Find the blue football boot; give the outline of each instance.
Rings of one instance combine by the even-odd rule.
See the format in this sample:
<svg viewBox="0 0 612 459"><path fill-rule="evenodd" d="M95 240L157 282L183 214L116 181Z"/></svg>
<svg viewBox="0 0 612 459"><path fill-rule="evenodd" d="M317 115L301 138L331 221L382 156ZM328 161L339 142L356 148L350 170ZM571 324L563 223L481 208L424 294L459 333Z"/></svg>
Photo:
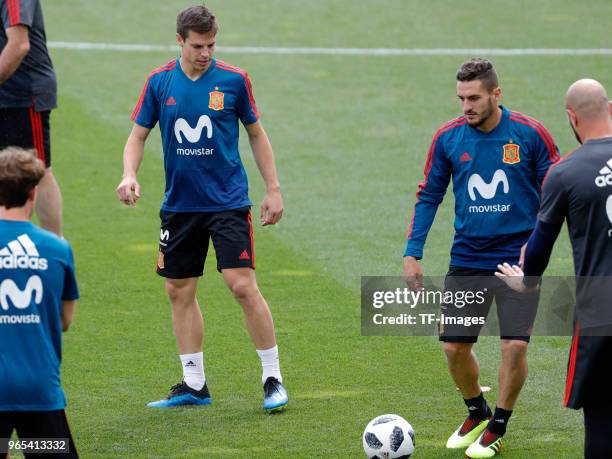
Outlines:
<svg viewBox="0 0 612 459"><path fill-rule="evenodd" d="M264 410L269 413L280 411L288 404L288 396L286 391L282 384L275 377L268 377L264 384Z"/></svg>
<svg viewBox="0 0 612 459"><path fill-rule="evenodd" d="M164 399L157 401L148 403L146 406L156 408L165 408L181 406L200 405L208 405L212 403L212 400L206 382L202 389L198 391L189 387L184 381L171 387L169 395Z"/></svg>

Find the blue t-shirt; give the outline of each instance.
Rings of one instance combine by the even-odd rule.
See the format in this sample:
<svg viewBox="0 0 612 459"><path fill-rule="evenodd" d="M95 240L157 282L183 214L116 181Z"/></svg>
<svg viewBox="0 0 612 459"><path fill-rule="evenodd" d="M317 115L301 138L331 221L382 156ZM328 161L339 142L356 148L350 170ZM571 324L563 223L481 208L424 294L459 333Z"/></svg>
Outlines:
<svg viewBox="0 0 612 459"><path fill-rule="evenodd" d="M146 81L139 100L131 118L137 124L151 129L159 122L163 145L166 186L162 210L177 212L214 212L247 206L251 204L248 195L248 180L238 151L239 131L239 120L245 125L254 124L259 118L248 74L243 70L214 59L206 72L195 81L190 80L181 68L178 58L152 71Z"/></svg>
<svg viewBox="0 0 612 459"><path fill-rule="evenodd" d="M425 179L419 187L414 211L408 234L405 256L422 257L425 240L433 222L437 208L442 201L452 176L455 201L454 242L451 251L451 265L478 269L495 270L499 262L517 263L522 246L528 239L535 224L540 202L541 184L550 166L559 160L559 151L547 129L537 120L519 112L511 111L502 106L501 122L491 131L486 133L468 125L464 116L459 117L445 124L436 132L429 150L425 166Z"/></svg>
<svg viewBox="0 0 612 459"><path fill-rule="evenodd" d="M0 220L0 411L46 411L63 409L66 404L60 380L60 369L62 346L61 338L62 332L61 318L62 300L78 300L78 289L76 284L72 251L68 243L49 232L41 229L29 222Z"/></svg>

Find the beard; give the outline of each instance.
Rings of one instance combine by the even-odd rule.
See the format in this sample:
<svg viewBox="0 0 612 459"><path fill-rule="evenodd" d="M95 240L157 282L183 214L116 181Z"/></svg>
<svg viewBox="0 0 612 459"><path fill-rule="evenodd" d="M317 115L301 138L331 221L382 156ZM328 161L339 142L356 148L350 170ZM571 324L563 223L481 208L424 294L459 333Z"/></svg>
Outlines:
<svg viewBox="0 0 612 459"><path fill-rule="evenodd" d="M583 142L578 133L574 127L570 119L569 122L569 123L572 130L578 142L579 142L582 146Z"/></svg>
<svg viewBox="0 0 612 459"><path fill-rule="evenodd" d="M470 121L470 120L466 118L467 121L470 126L476 128L482 125L487 122L494 113L496 106L493 100L489 98L489 102L485 110L481 113L479 117L474 120ZM469 114L474 114L473 112Z"/></svg>

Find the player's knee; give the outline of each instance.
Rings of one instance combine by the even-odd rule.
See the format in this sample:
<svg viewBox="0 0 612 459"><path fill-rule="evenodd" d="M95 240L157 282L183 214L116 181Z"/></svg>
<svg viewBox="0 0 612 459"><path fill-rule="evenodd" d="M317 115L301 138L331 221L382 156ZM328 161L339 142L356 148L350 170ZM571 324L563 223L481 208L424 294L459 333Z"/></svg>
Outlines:
<svg viewBox="0 0 612 459"><path fill-rule="evenodd" d="M501 347L502 353L512 355L521 355L527 353L528 343L527 341L517 340L502 340Z"/></svg>
<svg viewBox="0 0 612 459"><path fill-rule="evenodd" d="M231 282L228 286L234 296L240 303L247 303L259 294L259 291L256 284L252 279L241 278Z"/></svg>
<svg viewBox="0 0 612 459"><path fill-rule="evenodd" d="M185 299L185 297L189 295L190 290L186 284L180 280L172 280L168 279L166 282L166 290L170 301L173 305Z"/></svg>
<svg viewBox="0 0 612 459"><path fill-rule="evenodd" d="M472 348L471 344L461 343L443 342L443 349L449 361L461 360L469 357Z"/></svg>

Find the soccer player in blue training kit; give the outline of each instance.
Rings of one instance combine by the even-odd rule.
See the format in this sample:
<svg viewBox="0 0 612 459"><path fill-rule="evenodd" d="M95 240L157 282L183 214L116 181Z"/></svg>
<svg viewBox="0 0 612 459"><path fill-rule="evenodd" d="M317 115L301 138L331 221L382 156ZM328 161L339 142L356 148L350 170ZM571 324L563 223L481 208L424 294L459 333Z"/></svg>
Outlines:
<svg viewBox="0 0 612 459"><path fill-rule="evenodd" d="M18 146L23 148L36 150L38 157L45 162L47 168L45 175L39 184L35 206L41 226L61 236L62 230L62 195L51 168L50 113L57 105L57 88L56 77L46 44L45 28L40 0L0 0L0 20L2 24L0 28L0 149L10 146Z"/></svg>
<svg viewBox="0 0 612 459"><path fill-rule="evenodd" d="M10 147L0 151L0 443L0 452L6 448L6 441L16 429L19 438L37 439L50 438L68 439L66 445L50 444L57 454L50 457L78 457L64 411L66 402L60 379L60 367L62 352L62 331L69 330L78 294L72 252L68 243L55 235L34 225L29 221L34 207L37 185L45 173L45 165L32 152L15 147ZM26 453L26 457L36 457L38 452Z"/></svg>
<svg viewBox="0 0 612 459"><path fill-rule="evenodd" d="M419 187L404 256L404 275L413 288L421 288L423 275L418 260L422 259L425 240L452 176L455 201L455 234L449 270L445 282L445 290L453 292L486 292L482 303L475 302L464 308L443 304L444 316L468 316L485 319L494 298L499 319L502 357L499 372L499 394L494 414L484 399L479 381L479 364L472 350L482 324L466 327L459 325L443 325L439 330L450 373L468 408L468 417L448 439L446 446L452 449L465 449L468 457L493 457L499 449L510 416L527 375L527 346L537 307L538 295L533 293L528 302L494 276L497 265L504 262L518 263L518 254L528 238L534 226L539 205L541 184L548 169L559 157L558 150L549 133L538 120L499 105L501 93L496 72L489 60L472 59L461 66L457 74L457 93L464 114L443 125L434 136L425 165L425 179Z"/></svg>
<svg viewBox="0 0 612 459"><path fill-rule="evenodd" d="M569 359L564 406L575 409L583 408L585 431L584 457L588 459L612 458L612 397L610 391L612 384L612 305L610 301L612 297L612 105L603 86L595 80L583 79L572 84L567 93L566 108L570 124L581 146L552 167L544 182L541 206L536 226L526 246L523 268L508 264L500 265L498 276L519 292L537 289L541 276L547 267L554 244L566 219L572 245L576 279L576 301L574 334Z"/></svg>
<svg viewBox="0 0 612 459"><path fill-rule="evenodd" d="M125 146L123 179L117 189L119 200L132 206L141 195L136 174L142 160L145 142L152 128L159 122L163 145L166 182L165 196L160 213L161 225L157 273L166 278L166 288L172 307L173 326L183 368L183 381L172 387L168 398L148 404L153 407L168 407L180 405L204 405L212 403L204 373L203 343L204 323L196 297L198 278L202 275L210 238L214 244L218 269L243 310L248 331L260 357L263 371L264 409L268 411L281 409L289 401L283 385L271 312L257 285L255 274L255 257L247 178L238 150L239 120L245 127L253 153L267 189L261 208L261 221L264 226L275 224L282 216L283 207L272 147L259 119L250 80L245 71L214 58L217 24L215 16L204 6L193 6L178 14L176 39L182 50L181 56L150 72L132 118L135 124Z"/></svg>

